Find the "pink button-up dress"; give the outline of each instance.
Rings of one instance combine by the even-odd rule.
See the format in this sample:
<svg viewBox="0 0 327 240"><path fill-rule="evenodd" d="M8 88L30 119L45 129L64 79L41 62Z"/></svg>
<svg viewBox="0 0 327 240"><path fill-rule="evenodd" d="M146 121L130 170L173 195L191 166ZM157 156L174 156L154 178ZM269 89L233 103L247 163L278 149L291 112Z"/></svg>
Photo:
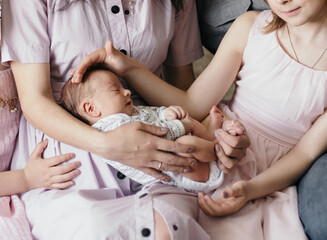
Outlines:
<svg viewBox="0 0 327 240"><path fill-rule="evenodd" d="M123 0L76 1L70 0L5 0L3 4L3 29L2 58L3 62L15 61L25 63L50 63L51 71L51 84L54 97L58 100L62 86L69 77L69 72L89 53L105 45L106 40L111 39L116 49L125 50L128 55L137 59L153 72L159 75L162 63L174 66L189 64L203 55L196 14L196 7L193 0L184 0L184 8L177 13L170 1L150 0L131 1ZM75 181L77 185L67 190L53 190L41 189L30 191L22 196L34 238L47 240L54 239L154 239L154 229L153 208L163 216L174 239L209 239L208 235L196 221L199 211L196 205L196 196L168 186L156 184L135 194L141 187L106 164L100 157L50 138L32 126L22 117L20 124L19 139L13 156L12 169L20 169L24 167L29 155L39 141L45 138L50 140L43 157L48 157L73 151L82 163L80 169L82 173ZM136 103L140 100L134 92L133 98Z"/></svg>
<svg viewBox="0 0 327 240"><path fill-rule="evenodd" d="M11 68L0 72L0 147L0 171L8 171L10 164L18 131L19 119L21 112L18 102L16 102L15 97L17 97L17 93ZM16 194L11 196L0 197L0 239L3 240L22 240L20 239L28 240L32 239L29 224L26 217L24 205ZM0 188L8 183L4 181L0 183ZM11 104L7 103L12 100Z"/></svg>

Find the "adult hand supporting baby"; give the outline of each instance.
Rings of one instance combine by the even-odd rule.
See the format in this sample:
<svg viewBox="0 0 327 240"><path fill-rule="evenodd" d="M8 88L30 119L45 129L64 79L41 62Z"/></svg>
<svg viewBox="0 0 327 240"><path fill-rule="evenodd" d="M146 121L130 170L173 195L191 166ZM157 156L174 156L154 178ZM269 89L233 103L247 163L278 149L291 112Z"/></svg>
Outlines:
<svg viewBox="0 0 327 240"><path fill-rule="evenodd" d="M123 54L114 48L111 41L107 41L105 47L106 48L101 48L91 53L83 59L79 66L71 73L73 82L78 83L81 81L83 75L87 69L89 67L94 65L101 64L118 75L123 77L125 73L131 70L131 68L136 66L141 67L143 66L137 62L137 61ZM247 148L250 144L249 138L245 133L244 129L235 136L228 133L220 129L215 133L218 144L216 148L217 156L219 160L220 167L225 173L229 173L230 169L237 165L237 164L242 158L245 154Z"/></svg>
<svg viewBox="0 0 327 240"><path fill-rule="evenodd" d="M190 168L188 166L196 165L196 160L192 158L188 158L176 155L175 153L192 153L194 150L192 146L161 138L159 137L168 134L168 129L146 124L139 122L133 122L135 123L126 124L114 130L103 133L106 138L99 141L99 155L104 157L110 153L110 159L138 169L156 178L166 181L170 181L169 177L157 170L162 170L182 173L188 172ZM110 141L109 148L107 142ZM111 139L115 139L114 143Z"/></svg>

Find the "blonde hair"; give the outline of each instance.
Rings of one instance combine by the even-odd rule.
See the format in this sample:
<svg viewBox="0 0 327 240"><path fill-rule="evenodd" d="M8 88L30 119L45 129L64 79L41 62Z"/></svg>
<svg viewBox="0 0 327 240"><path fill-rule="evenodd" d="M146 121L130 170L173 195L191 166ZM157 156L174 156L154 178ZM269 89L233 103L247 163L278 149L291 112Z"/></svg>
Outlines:
<svg viewBox="0 0 327 240"><path fill-rule="evenodd" d="M273 17L272 21L265 27L265 32L268 33L272 32L282 27L287 23L276 14L272 11ZM324 20L327 24L327 15ZM325 1L325 6L327 6L327 1ZM268 4L269 5L267 0L263 0Z"/></svg>
<svg viewBox="0 0 327 240"><path fill-rule="evenodd" d="M272 21L265 27L265 32L268 33L272 32L282 27L287 23L276 14L272 11L273 17ZM269 5L267 0L263 0L268 4Z"/></svg>

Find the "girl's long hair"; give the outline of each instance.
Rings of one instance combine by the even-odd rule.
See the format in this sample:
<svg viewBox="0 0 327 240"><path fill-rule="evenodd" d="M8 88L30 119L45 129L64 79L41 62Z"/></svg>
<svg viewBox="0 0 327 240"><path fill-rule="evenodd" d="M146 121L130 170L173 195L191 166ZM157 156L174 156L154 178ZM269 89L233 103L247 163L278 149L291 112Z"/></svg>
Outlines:
<svg viewBox="0 0 327 240"><path fill-rule="evenodd" d="M272 11L273 17L273 18L271 22L265 27L265 32L268 33L272 32L282 27L287 23L276 14L273 12Z"/></svg>
<svg viewBox="0 0 327 240"><path fill-rule="evenodd" d="M272 21L265 27L265 32L268 33L272 32L282 27L287 23L276 14L272 11L273 17ZM326 23L327 21L327 15L324 20ZM325 1L325 5L327 8L327 0ZM268 4L269 5L267 0L263 0Z"/></svg>
<svg viewBox="0 0 327 240"><path fill-rule="evenodd" d="M284 26L285 25L285 21L283 20L276 14L272 11L273 17L272 21L265 27L265 32L268 33L272 32ZM269 5L267 0L263 0L268 4Z"/></svg>

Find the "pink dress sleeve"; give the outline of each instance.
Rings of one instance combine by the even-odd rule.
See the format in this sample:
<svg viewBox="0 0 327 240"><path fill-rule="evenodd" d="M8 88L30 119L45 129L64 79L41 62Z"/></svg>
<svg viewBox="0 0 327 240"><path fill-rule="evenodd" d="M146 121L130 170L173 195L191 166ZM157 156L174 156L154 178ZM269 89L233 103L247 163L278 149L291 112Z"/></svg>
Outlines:
<svg viewBox="0 0 327 240"><path fill-rule="evenodd" d="M42 63L49 62L50 55L49 52L50 41L48 36L47 19L47 12L46 1L32 0L27 1L13 0L3 0L3 9L5 9L2 14L3 23L2 24L2 33L3 35L1 47L2 56L2 60L7 66L9 61L15 61L25 63Z"/></svg>
<svg viewBox="0 0 327 240"><path fill-rule="evenodd" d="M196 10L196 6L195 1L184 1L183 9L179 10L175 18L174 34L169 46L168 53L165 63L167 65L177 66L180 65L185 65L193 62L203 56L202 43L201 44L200 34L197 15Z"/></svg>
<svg viewBox="0 0 327 240"><path fill-rule="evenodd" d="M18 130L19 118L21 112L18 103L16 99L17 95L14 82L13 76L10 69L6 70L0 72L0 145L0 171L6 171L9 167ZM24 207L18 196L14 195L12 196L0 197L0 239L22 239L31 240L32 238Z"/></svg>

